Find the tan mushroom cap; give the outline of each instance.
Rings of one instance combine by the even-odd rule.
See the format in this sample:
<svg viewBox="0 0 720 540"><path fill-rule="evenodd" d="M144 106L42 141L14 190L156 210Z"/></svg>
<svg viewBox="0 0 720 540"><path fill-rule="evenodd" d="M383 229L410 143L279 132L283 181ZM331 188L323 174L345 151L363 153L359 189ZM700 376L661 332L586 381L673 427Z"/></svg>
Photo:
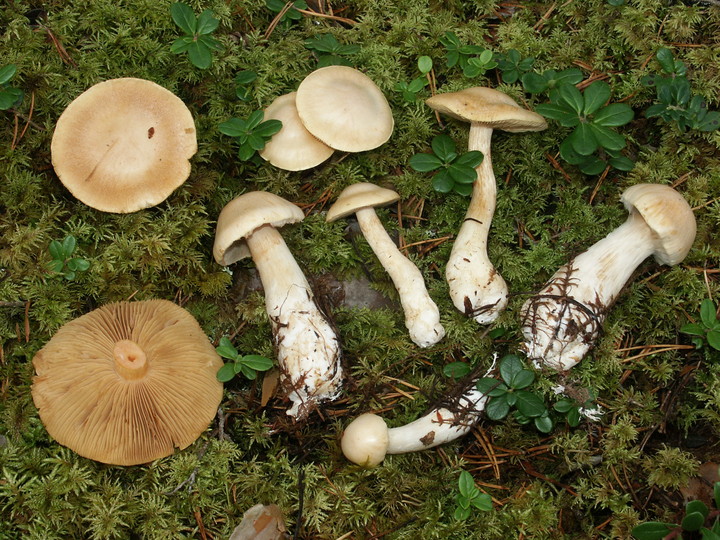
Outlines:
<svg viewBox="0 0 720 540"><path fill-rule="evenodd" d="M33 362L37 375L33 378L32 397L48 433L59 443L90 459L114 465L136 465L172 454L175 448L183 449L195 441L210 424L222 399L223 386L215 376L223 363L194 317L182 308L165 299L107 304L64 325L34 357Z"/></svg>
<svg viewBox="0 0 720 540"><path fill-rule="evenodd" d="M337 150L349 152L360 152L376 148L386 142L390 137L394 127L394 121L390 107L383 93L369 77L356 69L345 66L328 66L314 71L301 82L297 90L296 105L298 113L307 130L324 143Z"/></svg>
<svg viewBox="0 0 720 540"><path fill-rule="evenodd" d="M295 223L304 220L304 213L300 208L288 201L270 192L256 191L243 194L230 201L221 211L217 223L213 254L216 261L220 264L226 266L251 255L244 238L263 225L271 225L275 227L281 227L286 224Z"/></svg>
<svg viewBox="0 0 720 540"><path fill-rule="evenodd" d="M266 144L263 150L259 151L260 156L275 166L285 170L294 171L305 170L316 166L325 161L333 154L334 150L313 136L305 127L299 117L295 103L296 92L292 92L278 97L264 110L264 120L276 119L282 121L282 128Z"/></svg>
<svg viewBox="0 0 720 540"><path fill-rule="evenodd" d="M336 201L329 209L326 217L326 221L330 222L350 215L363 208L382 206L395 202L401 198L395 191L381 187L371 183L361 182L349 186L343 190Z"/></svg>
<svg viewBox="0 0 720 540"><path fill-rule="evenodd" d="M657 184L637 184L626 189L621 196L621 200L629 212L637 211L654 234L656 242L654 257L658 263L668 265L675 265L683 260L691 248L696 235L696 221L693 211L681 194L669 186Z"/></svg>
<svg viewBox="0 0 720 540"><path fill-rule="evenodd" d="M196 131L192 115L182 100L160 85L147 80L132 78L119 78L98 83L79 95L65 110L57 121L51 144L52 163L60 180L75 197L87 205L102 211L120 213L132 212L159 204L188 178L191 168L189 160L197 151Z"/></svg>
<svg viewBox="0 0 720 540"><path fill-rule="evenodd" d="M456 92L438 94L427 99L425 103L431 108L456 119L510 132L540 131L547 128L547 123L541 115L521 107L508 95L495 89L484 87L472 87Z"/></svg>

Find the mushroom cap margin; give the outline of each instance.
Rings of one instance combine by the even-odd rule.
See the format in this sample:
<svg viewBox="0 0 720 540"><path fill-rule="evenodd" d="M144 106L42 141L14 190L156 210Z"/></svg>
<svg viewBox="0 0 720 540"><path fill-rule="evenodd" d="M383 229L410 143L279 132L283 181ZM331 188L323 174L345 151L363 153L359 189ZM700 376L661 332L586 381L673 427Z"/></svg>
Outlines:
<svg viewBox="0 0 720 540"><path fill-rule="evenodd" d="M396 202L401 197L395 191L366 182L359 182L349 186L342 191L333 205L327 210L326 221L331 222L349 215L363 208L382 206Z"/></svg>

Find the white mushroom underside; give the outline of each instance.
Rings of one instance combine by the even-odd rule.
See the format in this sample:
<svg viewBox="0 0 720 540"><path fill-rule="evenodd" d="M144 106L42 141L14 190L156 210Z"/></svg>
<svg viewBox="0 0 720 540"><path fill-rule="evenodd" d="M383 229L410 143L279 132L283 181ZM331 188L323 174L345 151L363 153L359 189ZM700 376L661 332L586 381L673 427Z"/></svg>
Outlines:
<svg viewBox="0 0 720 540"><path fill-rule="evenodd" d="M340 361L340 348L335 331L317 307L309 284L278 231L270 226L263 226L252 233L246 240L264 287L267 312L271 321L281 375L281 385L287 390L292 406L286 414L300 418L304 417L317 402L334 399L341 390L342 372Z"/></svg>
<svg viewBox="0 0 720 540"><path fill-rule="evenodd" d="M444 337L445 331L440 322L440 316L439 309L429 295L422 274L415 264L401 253L389 236L372 208L365 208L356 211L356 216L361 229L368 243L391 278L398 292L405 315L405 323L412 341L421 347L427 347L435 344Z"/></svg>

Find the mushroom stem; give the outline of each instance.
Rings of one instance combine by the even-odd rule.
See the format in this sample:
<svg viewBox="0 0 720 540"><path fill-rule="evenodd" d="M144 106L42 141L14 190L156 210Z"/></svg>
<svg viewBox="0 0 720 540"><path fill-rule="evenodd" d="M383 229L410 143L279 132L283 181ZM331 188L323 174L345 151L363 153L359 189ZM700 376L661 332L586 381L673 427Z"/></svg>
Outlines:
<svg viewBox="0 0 720 540"><path fill-rule="evenodd" d="M497 188L491 160L491 138L493 129L478 123L472 123L470 128L468 150L480 150L485 157L476 170L478 174L474 184L470 203L464 220L455 240L446 268L446 279L449 285L450 295L456 308L475 319L479 324L488 324L494 321L507 305L508 286L488 258L487 251L488 233L495 209Z"/></svg>
<svg viewBox="0 0 720 540"><path fill-rule="evenodd" d="M136 380L142 378L146 373L148 369L147 357L144 351L133 341L125 339L117 342L114 347L113 351L114 365L115 371L123 378L127 380Z"/></svg>
<svg viewBox="0 0 720 540"><path fill-rule="evenodd" d="M405 315L405 323L412 341L422 347L427 347L435 344L445 335L445 331L440 322L440 315L438 307L428 294L422 274L415 264L403 255L389 236L372 207L356 209L356 216L359 225L368 243L391 278L398 292Z"/></svg>
<svg viewBox="0 0 720 540"><path fill-rule="evenodd" d="M281 383L288 391L288 396L293 404L286 414L300 418L305 416L316 402L335 398L339 392L342 374L339 345L336 333L315 304L314 297L308 282L278 231L270 225L262 225L246 237L247 244L260 276L265 293L266 309L270 319L282 378Z"/></svg>
<svg viewBox="0 0 720 540"><path fill-rule="evenodd" d="M524 347L529 358L540 360L543 364L558 370L568 370L579 362L590 349L598 334L609 307L613 304L625 284L639 265L654 252L654 233L637 211L631 210L629 217L622 225L557 271L543 289L524 304L521 311L523 322L522 330L525 340Z"/></svg>

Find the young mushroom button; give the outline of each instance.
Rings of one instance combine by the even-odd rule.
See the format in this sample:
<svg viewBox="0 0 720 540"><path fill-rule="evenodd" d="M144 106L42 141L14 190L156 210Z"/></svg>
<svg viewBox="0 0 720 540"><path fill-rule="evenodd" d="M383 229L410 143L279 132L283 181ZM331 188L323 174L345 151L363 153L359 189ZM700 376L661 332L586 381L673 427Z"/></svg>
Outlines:
<svg viewBox="0 0 720 540"><path fill-rule="evenodd" d="M525 339L524 347L529 357L557 370L568 370L582 360L596 339L607 312L637 267L651 254L659 264L675 265L683 260L692 246L696 232L696 222L691 208L682 196L671 187L654 184L639 184L626 189L620 198L629 213L627 220L603 239L559 269L541 291L528 300L521 309L523 335Z"/></svg>
<svg viewBox="0 0 720 540"><path fill-rule="evenodd" d="M456 92L436 95L426 100L426 104L433 109L459 120L470 122L468 149L472 151L481 151L485 158L476 169L478 174L474 184L470 203L463 223L455 240L446 268L446 276L454 306L483 325L495 320L507 305L507 285L488 258L487 251L488 233L495 209L497 188L492 166L490 149L492 132L495 128L510 132L539 131L546 128L547 124L542 116L520 107L512 98L496 90L483 87L475 87Z"/></svg>
<svg viewBox="0 0 720 540"><path fill-rule="evenodd" d="M427 347L435 344L446 334L440 322L439 310L428 294L422 274L415 264L402 254L388 235L372 207L386 205L398 200L399 196L396 192L368 183L357 183L346 188L328 211L326 219L330 222L355 213L360 227L368 243L391 278L398 292L405 315L405 323L413 342L422 347Z"/></svg>
<svg viewBox="0 0 720 540"><path fill-rule="evenodd" d="M213 252L216 262L227 266L250 255L257 268L265 293L266 309L271 323L281 376L281 383L293 405L286 413L301 420L321 401L334 399L340 391L342 379L339 344L335 331L318 308L308 282L276 227L301 221L305 216L299 207L269 192L249 192L234 199L224 207L219 215Z"/></svg>

